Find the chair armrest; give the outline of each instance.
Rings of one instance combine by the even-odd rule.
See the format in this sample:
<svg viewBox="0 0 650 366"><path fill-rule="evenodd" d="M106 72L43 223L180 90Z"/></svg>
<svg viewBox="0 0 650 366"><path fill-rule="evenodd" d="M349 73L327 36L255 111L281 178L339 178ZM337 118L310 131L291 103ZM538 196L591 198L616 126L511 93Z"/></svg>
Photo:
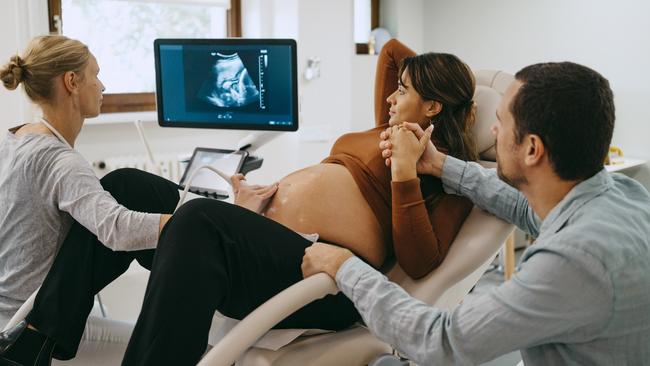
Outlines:
<svg viewBox="0 0 650 366"><path fill-rule="evenodd" d="M463 224L442 264L426 276L417 280L411 278L397 265L389 272L388 277L402 287L412 296L428 304L447 309L453 308L467 293L480 277L514 228L514 226L490 214L475 206Z"/></svg>
<svg viewBox="0 0 650 366"><path fill-rule="evenodd" d="M252 312L232 329L219 343L215 345L199 363L198 366L230 366L250 347L269 330L289 315L306 305L329 294L335 294L339 291L334 280L325 273L318 273L303 280L291 286L279 293Z"/></svg>

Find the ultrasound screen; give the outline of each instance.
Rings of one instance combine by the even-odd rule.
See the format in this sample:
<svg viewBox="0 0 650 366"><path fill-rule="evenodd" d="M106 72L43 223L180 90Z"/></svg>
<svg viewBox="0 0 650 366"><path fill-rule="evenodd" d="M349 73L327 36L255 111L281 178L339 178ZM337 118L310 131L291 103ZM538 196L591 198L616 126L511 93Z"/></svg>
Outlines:
<svg viewBox="0 0 650 366"><path fill-rule="evenodd" d="M160 126L272 130L295 131L298 127L296 64L295 40L257 40L235 39L211 40L180 40L160 39L155 41L158 111Z"/></svg>

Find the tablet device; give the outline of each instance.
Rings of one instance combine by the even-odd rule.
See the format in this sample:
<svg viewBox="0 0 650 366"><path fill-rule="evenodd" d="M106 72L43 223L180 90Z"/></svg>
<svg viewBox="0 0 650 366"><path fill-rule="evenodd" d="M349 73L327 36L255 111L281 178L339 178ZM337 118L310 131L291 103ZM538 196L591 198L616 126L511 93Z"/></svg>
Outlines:
<svg viewBox="0 0 650 366"><path fill-rule="evenodd" d="M217 169L229 176L239 173L248 153L244 151L204 148L196 148L179 183L184 190L186 184L190 184L189 191L197 194L219 198L227 198L231 189L230 184L221 177L209 169L201 169L194 178L192 182L188 182L193 173L202 166L208 165Z"/></svg>

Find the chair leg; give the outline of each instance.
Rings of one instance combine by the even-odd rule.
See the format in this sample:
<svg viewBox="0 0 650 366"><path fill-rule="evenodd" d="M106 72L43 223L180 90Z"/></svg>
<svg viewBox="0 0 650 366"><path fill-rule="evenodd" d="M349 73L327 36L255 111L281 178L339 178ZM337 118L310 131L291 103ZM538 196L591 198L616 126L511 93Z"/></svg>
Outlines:
<svg viewBox="0 0 650 366"><path fill-rule="evenodd" d="M96 296L100 310L101 313L103 318L107 318L107 315L101 298L100 293L97 293Z"/></svg>

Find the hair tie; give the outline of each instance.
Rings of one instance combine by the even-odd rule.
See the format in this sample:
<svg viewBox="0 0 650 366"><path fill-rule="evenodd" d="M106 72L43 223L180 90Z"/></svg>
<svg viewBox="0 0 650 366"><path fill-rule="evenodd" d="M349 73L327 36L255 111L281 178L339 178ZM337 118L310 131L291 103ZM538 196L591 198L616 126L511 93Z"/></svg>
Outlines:
<svg viewBox="0 0 650 366"><path fill-rule="evenodd" d="M10 61L14 62L16 65L21 67L24 65L24 61L19 55L15 55L10 58Z"/></svg>
<svg viewBox="0 0 650 366"><path fill-rule="evenodd" d="M10 60L9 71L13 74L14 78L17 84L23 81L24 69L24 61L19 55L15 55L10 58Z"/></svg>

